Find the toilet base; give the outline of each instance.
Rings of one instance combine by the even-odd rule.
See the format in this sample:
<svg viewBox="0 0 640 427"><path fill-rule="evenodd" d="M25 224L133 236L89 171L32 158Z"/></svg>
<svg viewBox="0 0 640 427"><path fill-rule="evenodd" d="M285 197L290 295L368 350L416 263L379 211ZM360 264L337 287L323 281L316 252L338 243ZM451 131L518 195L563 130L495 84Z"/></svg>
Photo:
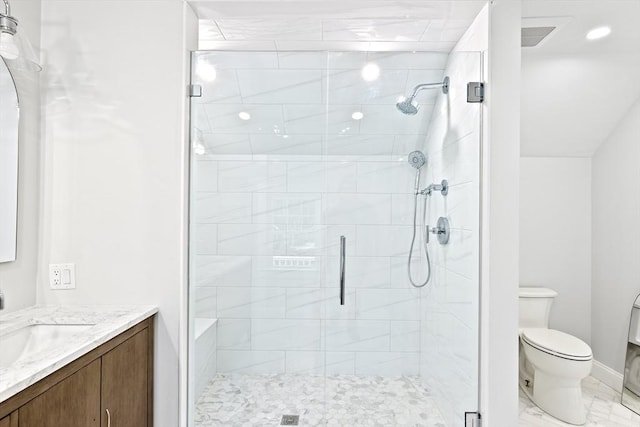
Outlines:
<svg viewBox="0 0 640 427"><path fill-rule="evenodd" d="M580 381L572 378L553 377L548 375L543 372L537 371L535 374L535 381L533 391L533 401L542 409L557 418L565 422L576 425L583 425L586 421L586 409L582 397L582 393Z"/></svg>

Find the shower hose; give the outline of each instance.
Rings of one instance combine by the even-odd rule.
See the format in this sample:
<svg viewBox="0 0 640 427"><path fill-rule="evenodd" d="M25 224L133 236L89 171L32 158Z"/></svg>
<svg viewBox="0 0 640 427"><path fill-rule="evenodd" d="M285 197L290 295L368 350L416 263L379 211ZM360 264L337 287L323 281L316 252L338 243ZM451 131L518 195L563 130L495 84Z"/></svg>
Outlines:
<svg viewBox="0 0 640 427"><path fill-rule="evenodd" d="M420 174L419 168L416 172L416 187L414 193L413 233L407 263L407 267L408 277L411 285L417 288L421 288L427 285L431 278L431 269L430 258L428 248L428 236L429 230L425 223L427 203L427 197L425 197L423 209L423 218L422 225L423 233L422 237L423 243L423 247L427 263L427 276L424 282L417 283L413 281L411 266L411 261L413 254L417 232L417 211L418 197L420 194L418 190L418 186Z"/></svg>

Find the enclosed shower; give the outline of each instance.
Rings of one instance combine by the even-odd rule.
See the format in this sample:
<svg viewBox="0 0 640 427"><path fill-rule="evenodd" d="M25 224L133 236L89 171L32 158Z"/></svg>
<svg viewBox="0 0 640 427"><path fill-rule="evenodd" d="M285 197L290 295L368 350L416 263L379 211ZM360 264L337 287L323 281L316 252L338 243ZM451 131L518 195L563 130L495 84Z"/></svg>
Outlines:
<svg viewBox="0 0 640 427"><path fill-rule="evenodd" d="M190 426L365 425L400 426L462 426L465 412L478 409L478 324L479 266L480 104L467 102L467 82L482 80L479 52L198 51L192 56L190 267Z"/></svg>

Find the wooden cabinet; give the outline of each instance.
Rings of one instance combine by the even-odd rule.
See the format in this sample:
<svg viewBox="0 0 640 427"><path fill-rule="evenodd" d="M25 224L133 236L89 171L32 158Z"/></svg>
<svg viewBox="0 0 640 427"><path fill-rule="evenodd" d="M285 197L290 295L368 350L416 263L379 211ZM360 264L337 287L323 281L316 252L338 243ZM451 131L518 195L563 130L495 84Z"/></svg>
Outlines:
<svg viewBox="0 0 640 427"><path fill-rule="evenodd" d="M20 408L18 418L20 427L62 427L75 426L100 427L99 413L100 409L100 383L101 379L100 360L98 359L61 381Z"/></svg>
<svg viewBox="0 0 640 427"><path fill-rule="evenodd" d="M0 427L149 427L153 426L153 317L142 322L94 350L74 361L4 402L0 403Z"/></svg>
<svg viewBox="0 0 640 427"><path fill-rule="evenodd" d="M147 410L148 406L147 395L147 330L140 332L103 356L102 361L102 408L103 426L107 426L109 416L112 426L127 427L147 426Z"/></svg>

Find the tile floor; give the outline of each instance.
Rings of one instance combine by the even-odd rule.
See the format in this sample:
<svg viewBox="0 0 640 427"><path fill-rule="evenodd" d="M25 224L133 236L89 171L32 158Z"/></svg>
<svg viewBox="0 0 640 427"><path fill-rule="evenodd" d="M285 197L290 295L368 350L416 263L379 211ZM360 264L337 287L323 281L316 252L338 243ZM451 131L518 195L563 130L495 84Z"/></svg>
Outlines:
<svg viewBox="0 0 640 427"><path fill-rule="evenodd" d="M264 375L228 375L220 374L207 387L196 404L195 415L195 427L223 426L228 427L258 427L279 426L282 415L300 415L299 426L331 426L358 427L362 426L397 427L404 426L447 427L428 390L421 386L417 378L407 377L393 377L340 375L324 377L318 376L282 374Z"/></svg>
<svg viewBox="0 0 640 427"><path fill-rule="evenodd" d="M620 393L591 377L587 377L583 382L583 397L588 410L586 427L640 427L640 416L636 414L620 404ZM531 402L520 389L519 402L519 427L551 427L572 426L556 419L545 413Z"/></svg>

